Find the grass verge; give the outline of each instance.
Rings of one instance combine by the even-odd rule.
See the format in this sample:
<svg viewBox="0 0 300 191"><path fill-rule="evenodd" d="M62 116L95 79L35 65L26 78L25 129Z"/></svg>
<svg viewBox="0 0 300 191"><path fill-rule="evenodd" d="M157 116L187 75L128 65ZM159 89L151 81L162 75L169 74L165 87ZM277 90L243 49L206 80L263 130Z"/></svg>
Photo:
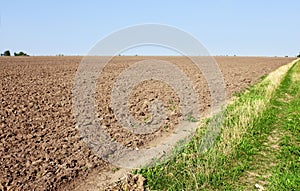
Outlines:
<svg viewBox="0 0 300 191"><path fill-rule="evenodd" d="M299 98L292 96L291 101L295 110L293 111L280 105L275 105L278 96L286 91L284 84L288 84L292 91L297 94L296 88L298 81L286 82L292 75L297 76L298 71L294 61L278 69L270 74L260 82L247 90L225 109L223 121L220 126L221 131L214 145L206 153L200 152L200 148L208 123L203 123L199 128L193 138L185 147L181 152L176 154L175 157L166 163L149 168L141 169L135 172L141 174L147 179L147 187L151 190L242 190L247 188L249 183L241 180L241 177L244 177L246 172L252 171L259 167L253 163L265 148L264 144L273 130L278 127L279 122L277 114L281 112L283 120L288 116L285 116L286 110L290 111L297 117L289 115L291 123L295 121L299 120ZM294 188L298 182L297 176L295 176L299 169L299 157L296 150L300 148L296 144L299 139L299 129L293 127L296 125L290 125L294 128L291 136L285 137L280 145L280 151L276 157L279 161L274 168L275 172L268 176L270 184L275 189L284 182L282 171L289 181L290 188ZM287 159L295 162L280 161L285 159ZM284 171L282 168L290 169L292 171ZM296 153L295 157L292 153Z"/></svg>

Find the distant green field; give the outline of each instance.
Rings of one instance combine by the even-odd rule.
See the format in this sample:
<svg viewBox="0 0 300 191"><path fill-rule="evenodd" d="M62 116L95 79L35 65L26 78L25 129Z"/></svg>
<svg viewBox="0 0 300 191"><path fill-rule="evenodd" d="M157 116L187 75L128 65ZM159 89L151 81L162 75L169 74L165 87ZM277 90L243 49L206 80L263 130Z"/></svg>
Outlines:
<svg viewBox="0 0 300 191"><path fill-rule="evenodd" d="M193 139L172 159L166 163L162 164L158 164L154 167L141 169L135 172L146 178L146 186L151 190L257 190L265 188L269 190L300 190L300 74L300 60L283 66L270 74L255 85L249 88L243 93L238 95L234 102L225 108L223 121L220 127L221 131L213 147L204 153L199 150L208 124L204 122L199 128Z"/></svg>

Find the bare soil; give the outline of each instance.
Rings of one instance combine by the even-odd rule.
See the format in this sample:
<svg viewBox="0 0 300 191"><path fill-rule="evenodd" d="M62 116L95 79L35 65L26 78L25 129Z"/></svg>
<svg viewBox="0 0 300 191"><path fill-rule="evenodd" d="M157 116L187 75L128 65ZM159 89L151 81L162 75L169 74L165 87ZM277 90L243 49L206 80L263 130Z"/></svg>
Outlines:
<svg viewBox="0 0 300 191"><path fill-rule="evenodd" d="M103 182L108 181L104 176L105 172L113 174L116 169L92 153L86 145L75 126L75 122L72 112L72 89L74 77L82 57L0 57L0 64L0 185L0 190L73 190L84 183L90 175L103 174ZM164 103L165 107L170 108L165 124L155 132L147 135L137 135L129 132L120 126L114 116L110 104L112 86L115 80L122 71L137 61L151 58L142 56L130 57L120 56L114 58L105 68L97 84L96 103L97 112L103 128L115 139L128 147L139 148L148 147L175 129L180 111L176 107L180 101L174 91L166 85L157 81L146 81L135 88L132 92L130 99L130 111L137 119L145 120L149 112L149 106L152 100L158 98ZM262 76L293 60L295 58L255 57L215 57L224 76L228 96L245 88L256 81ZM210 105L210 96L208 87L204 77L196 69L186 57L150 57L157 59L166 60L175 64L191 78L199 95L200 107L202 112L208 112ZM100 189L104 184L96 183Z"/></svg>

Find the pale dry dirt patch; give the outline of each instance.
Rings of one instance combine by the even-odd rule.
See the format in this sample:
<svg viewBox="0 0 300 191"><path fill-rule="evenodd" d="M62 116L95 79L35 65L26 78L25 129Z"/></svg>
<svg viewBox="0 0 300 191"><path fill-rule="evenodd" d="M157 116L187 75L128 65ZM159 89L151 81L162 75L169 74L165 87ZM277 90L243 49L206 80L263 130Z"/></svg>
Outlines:
<svg viewBox="0 0 300 191"><path fill-rule="evenodd" d="M284 135L284 132L279 131L278 129L274 129L270 134L267 139L267 141L263 143L264 148L259 154L254 157L250 165L253 166L251 170L245 172L243 176L242 175L239 182L243 185L245 185L247 190L266 190L268 186L268 180L269 178L272 174L272 170L277 164L277 162L276 153L280 151L280 147L279 144L281 139Z"/></svg>

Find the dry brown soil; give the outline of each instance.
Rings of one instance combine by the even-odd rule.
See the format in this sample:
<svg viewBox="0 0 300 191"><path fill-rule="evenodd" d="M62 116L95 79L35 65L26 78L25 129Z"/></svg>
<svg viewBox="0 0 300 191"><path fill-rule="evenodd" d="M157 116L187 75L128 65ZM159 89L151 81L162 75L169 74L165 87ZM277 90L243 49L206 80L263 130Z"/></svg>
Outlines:
<svg viewBox="0 0 300 191"><path fill-rule="evenodd" d="M72 86L76 71L82 57L0 57L0 178L0 190L74 190L92 174L110 173L117 169L93 154L85 144L75 126L75 122L72 112ZM120 56L114 58L105 68L97 84L97 90L96 99L98 115L106 132L116 140L129 147L140 148L148 147L175 129L180 111L176 106L180 101L175 93L171 88L159 81L146 81L135 88L132 92L130 99L130 111L138 120L149 120L149 105L153 99L161 99L168 111L168 116L162 128L151 134L143 135L138 135L131 133L120 126L114 116L110 104L110 97L113 84L116 78L125 68L138 61L150 58L141 56L131 57ZM215 57L224 76L228 96L243 89L258 80L262 76L293 60L295 58L255 57ZM196 69L187 58L181 57L154 57L174 63L192 79L199 97L201 112L207 111L210 107L209 92L205 79Z"/></svg>

